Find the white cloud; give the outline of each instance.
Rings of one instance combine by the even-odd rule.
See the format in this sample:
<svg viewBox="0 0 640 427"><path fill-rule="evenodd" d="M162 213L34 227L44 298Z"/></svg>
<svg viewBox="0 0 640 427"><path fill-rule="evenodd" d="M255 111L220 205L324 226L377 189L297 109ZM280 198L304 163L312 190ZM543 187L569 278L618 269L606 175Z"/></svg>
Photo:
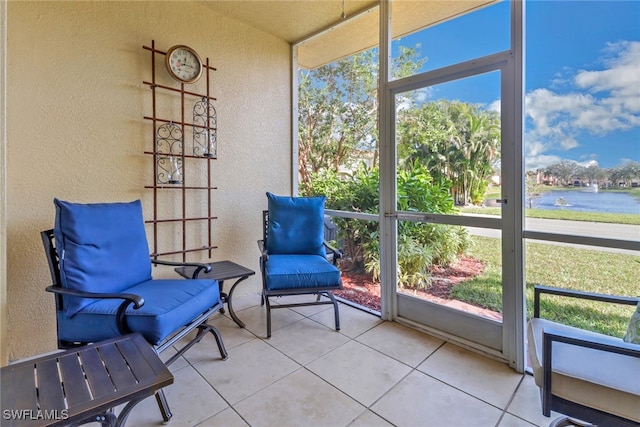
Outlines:
<svg viewBox="0 0 640 427"><path fill-rule="evenodd" d="M486 110L489 111L496 111L494 112L500 113L501 111L501 100L499 99L496 100L487 105Z"/></svg>
<svg viewBox="0 0 640 427"><path fill-rule="evenodd" d="M601 70L579 70L572 78L567 79L567 69L562 70L562 77L553 81L553 90L544 88L536 89L527 94L525 100L527 119L531 126L525 138L527 163L556 162L555 156L545 156L544 153L551 149L569 150L579 146L578 135L582 132L603 136L617 131L626 130L640 126L640 41L622 41L615 43L609 43L603 51L600 61L603 65ZM560 93L561 88L566 88L568 83L570 88L568 92Z"/></svg>
<svg viewBox="0 0 640 427"><path fill-rule="evenodd" d="M552 164L560 162L562 159L561 157L552 155L540 155L536 156L527 156L525 160L525 170L532 170L543 169Z"/></svg>

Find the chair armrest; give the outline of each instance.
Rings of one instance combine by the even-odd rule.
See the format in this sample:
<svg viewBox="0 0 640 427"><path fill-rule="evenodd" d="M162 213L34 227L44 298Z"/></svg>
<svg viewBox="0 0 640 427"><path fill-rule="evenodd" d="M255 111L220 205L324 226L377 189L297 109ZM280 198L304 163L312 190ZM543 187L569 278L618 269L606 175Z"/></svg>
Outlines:
<svg viewBox="0 0 640 427"><path fill-rule="evenodd" d="M263 240L258 240L257 242L259 250L260 250L262 259L263 261L267 261L268 259L268 253L265 247L264 242Z"/></svg>
<svg viewBox="0 0 640 427"><path fill-rule="evenodd" d="M126 334L131 332L131 331L126 324L125 313L128 306L133 303L133 309L138 309L144 305L144 299L139 295L128 293L98 293L82 291L64 288L57 286L47 286L46 291L56 294L98 299L122 299L124 300L118 308L116 315L116 320L118 329L121 334Z"/></svg>
<svg viewBox="0 0 640 427"><path fill-rule="evenodd" d="M180 267L195 267L194 271L191 278L193 279L197 279L200 273L204 271L205 273L209 273L212 269L211 264L201 263L194 263L178 262L174 262L161 260L157 260L151 259L152 264Z"/></svg>
<svg viewBox="0 0 640 427"><path fill-rule="evenodd" d="M640 302L640 298L593 293L575 290L538 285L534 286L534 313L533 317L538 318L540 317L540 296L543 294L548 294L589 300L630 305L636 305Z"/></svg>
<svg viewBox="0 0 640 427"><path fill-rule="evenodd" d="M98 293L69 289L56 286L47 286L46 291L57 294L87 298L102 299L124 299L127 304L132 303L134 304L134 309L138 309L144 305L144 299L139 295L128 293Z"/></svg>
<svg viewBox="0 0 640 427"><path fill-rule="evenodd" d="M333 262L335 266L337 260L341 258L342 258L342 253L336 248L332 246L325 240L324 239L323 243L327 250L332 253L333 257Z"/></svg>

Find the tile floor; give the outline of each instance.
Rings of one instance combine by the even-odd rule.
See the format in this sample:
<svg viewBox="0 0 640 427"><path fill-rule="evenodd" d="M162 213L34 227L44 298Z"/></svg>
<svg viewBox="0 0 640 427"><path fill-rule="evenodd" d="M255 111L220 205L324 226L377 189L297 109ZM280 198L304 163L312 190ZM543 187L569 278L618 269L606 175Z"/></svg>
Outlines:
<svg viewBox="0 0 640 427"><path fill-rule="evenodd" d="M239 328L226 316L218 314L212 321L222 334L230 358L222 362L212 336L207 336L170 367L176 382L164 390L174 417L170 424L176 427L239 426L474 426L547 426L554 419L541 416L538 390L531 376L518 374L503 364L393 322L385 322L366 312L341 304L341 332L333 330L333 312L330 305L273 310L273 331L271 339L266 339L265 309L259 305L260 296L253 295L234 299L234 307L238 315L247 325L246 329ZM155 399L150 397L138 405L128 419L127 426L159 426L162 421Z"/></svg>

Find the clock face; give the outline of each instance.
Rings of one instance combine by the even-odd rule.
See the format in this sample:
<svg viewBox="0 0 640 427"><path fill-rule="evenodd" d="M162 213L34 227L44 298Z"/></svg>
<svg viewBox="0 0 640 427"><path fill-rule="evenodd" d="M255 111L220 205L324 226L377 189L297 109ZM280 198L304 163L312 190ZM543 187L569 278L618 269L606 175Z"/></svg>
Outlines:
<svg viewBox="0 0 640 427"><path fill-rule="evenodd" d="M188 83L194 82L200 78L203 69L201 60L197 53L192 49L186 46L179 45L171 48L166 55L166 63L167 69L172 77L181 82Z"/></svg>

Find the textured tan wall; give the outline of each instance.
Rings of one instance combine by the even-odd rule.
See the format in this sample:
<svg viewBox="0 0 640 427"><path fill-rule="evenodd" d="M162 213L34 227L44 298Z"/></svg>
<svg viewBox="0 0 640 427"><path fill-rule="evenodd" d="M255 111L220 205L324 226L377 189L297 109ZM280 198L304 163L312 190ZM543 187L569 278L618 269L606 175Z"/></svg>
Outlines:
<svg viewBox="0 0 640 427"><path fill-rule="evenodd" d="M141 82L150 79L150 53L141 48L155 40L157 49L165 50L176 44L190 45L217 68L211 86L218 115L218 159L213 164L213 184L219 188L214 192L213 213L220 218L214 222L214 260L231 259L258 270L256 241L261 235L261 211L266 205L265 191L289 193L291 170L290 104L290 58L288 43L219 15L193 2L32 2L12 1L8 2L7 71L7 255L8 359L12 360L55 349L55 322L52 295L43 290L51 282L38 231L52 227L54 218L53 197L80 202L127 201L141 198L149 217L151 204L150 191L143 188L151 182L151 158L141 153L150 149L152 130L143 115L151 115L149 90ZM258 274L237 289L239 294L259 291ZM164 200L160 211L174 211L174 202ZM174 277L171 270L154 270L156 276ZM166 79L164 68L158 67L158 80ZM192 255L189 260L206 261L205 255Z"/></svg>
<svg viewBox="0 0 640 427"><path fill-rule="evenodd" d="M6 344L7 338L7 318L6 253L6 140L6 40L7 32L6 30L7 6L6 2L0 2L0 116L0 366L4 366L8 360Z"/></svg>

